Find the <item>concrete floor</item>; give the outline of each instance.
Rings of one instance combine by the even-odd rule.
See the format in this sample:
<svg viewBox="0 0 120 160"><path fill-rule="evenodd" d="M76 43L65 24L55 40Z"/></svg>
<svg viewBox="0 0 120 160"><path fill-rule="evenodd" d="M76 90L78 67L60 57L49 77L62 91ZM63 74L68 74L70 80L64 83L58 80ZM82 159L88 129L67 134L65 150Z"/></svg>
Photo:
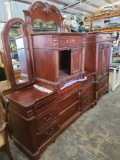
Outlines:
<svg viewBox="0 0 120 160"><path fill-rule="evenodd" d="M110 79L110 90L109 94L104 95L99 101L95 108L88 111L78 119L59 136L54 143L51 144L42 155L40 160L120 160L120 85L113 93L111 90L111 77ZM11 140L11 151L14 158L14 160L28 160L28 159L18 148L14 146L13 142ZM6 157L5 153L0 153L0 160L7 160L7 155Z"/></svg>

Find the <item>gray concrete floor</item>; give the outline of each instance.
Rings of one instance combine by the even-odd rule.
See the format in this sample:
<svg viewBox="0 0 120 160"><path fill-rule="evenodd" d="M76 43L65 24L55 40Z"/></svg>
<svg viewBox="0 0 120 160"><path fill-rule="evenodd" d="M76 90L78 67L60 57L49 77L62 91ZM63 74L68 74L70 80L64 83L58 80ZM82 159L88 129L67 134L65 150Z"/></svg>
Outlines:
<svg viewBox="0 0 120 160"><path fill-rule="evenodd" d="M110 92L102 97L98 102L98 103L95 108L92 109L88 111L84 114L78 119L59 136L54 143L51 144L42 155L40 160L120 160L120 85L113 93L111 90L111 80L112 72L110 75ZM14 145L12 141L10 141L11 149L12 154L14 158L14 160L28 160L28 158ZM3 153L1 151L0 156L0 160L7 160L7 156Z"/></svg>

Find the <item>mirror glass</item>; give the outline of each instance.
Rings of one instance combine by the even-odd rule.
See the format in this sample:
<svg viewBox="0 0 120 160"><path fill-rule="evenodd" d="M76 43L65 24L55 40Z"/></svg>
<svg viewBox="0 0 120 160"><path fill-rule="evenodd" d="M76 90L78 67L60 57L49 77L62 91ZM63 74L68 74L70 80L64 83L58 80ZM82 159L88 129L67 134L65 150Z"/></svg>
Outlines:
<svg viewBox="0 0 120 160"><path fill-rule="evenodd" d="M35 19L33 22L33 31L36 32L45 32L50 31L48 32L52 31L50 32L54 31L52 32L58 31L58 29L57 24L53 21L45 22L40 19Z"/></svg>
<svg viewBox="0 0 120 160"><path fill-rule="evenodd" d="M15 24L11 25L8 35L8 41L10 52L11 59L12 61L12 65L14 73L15 79L16 84L23 83L27 81L28 81L28 73L26 59L24 43L23 38L23 34L22 27L20 23L13 23Z"/></svg>

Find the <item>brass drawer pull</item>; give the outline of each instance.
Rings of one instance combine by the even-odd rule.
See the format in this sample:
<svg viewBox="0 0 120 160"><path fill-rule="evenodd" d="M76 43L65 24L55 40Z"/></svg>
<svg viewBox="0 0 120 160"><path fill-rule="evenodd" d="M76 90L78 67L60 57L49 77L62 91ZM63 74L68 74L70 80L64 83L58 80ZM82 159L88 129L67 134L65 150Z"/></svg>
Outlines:
<svg viewBox="0 0 120 160"><path fill-rule="evenodd" d="M47 121L51 120L52 116L52 114L51 112L48 118L46 117L44 117L44 120Z"/></svg>
<svg viewBox="0 0 120 160"><path fill-rule="evenodd" d="M50 132L45 132L46 135L51 135L53 133L53 129L52 127Z"/></svg>

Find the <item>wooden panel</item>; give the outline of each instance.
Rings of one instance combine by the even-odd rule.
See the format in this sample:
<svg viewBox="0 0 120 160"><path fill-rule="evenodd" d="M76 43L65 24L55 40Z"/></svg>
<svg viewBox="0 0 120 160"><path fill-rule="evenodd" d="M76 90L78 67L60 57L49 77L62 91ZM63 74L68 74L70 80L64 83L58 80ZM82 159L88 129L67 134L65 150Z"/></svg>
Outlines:
<svg viewBox="0 0 120 160"><path fill-rule="evenodd" d="M34 65L35 77L47 80L54 82L56 81L56 79L57 73L55 72L57 67L56 60L57 52L55 56L54 52L52 50L40 49L34 49Z"/></svg>
<svg viewBox="0 0 120 160"><path fill-rule="evenodd" d="M103 75L104 75L109 72L109 68L110 56L110 45L108 44L104 44L104 48L103 61Z"/></svg>
<svg viewBox="0 0 120 160"><path fill-rule="evenodd" d="M75 92L75 91L79 90L80 86L80 84L78 83L76 83L70 86L65 88L66 89L60 90L59 95L60 99L70 94Z"/></svg>
<svg viewBox="0 0 120 160"><path fill-rule="evenodd" d="M79 102L78 100L77 102L70 106L66 111L61 113L60 116L60 123L61 125L67 121L70 119L68 118L71 118L74 114L78 112L80 107Z"/></svg>
<svg viewBox="0 0 120 160"><path fill-rule="evenodd" d="M84 62L82 62L82 48L78 48L80 49L72 49L71 58L71 74L75 74L80 72L82 68L82 64L83 66Z"/></svg>
<svg viewBox="0 0 120 160"><path fill-rule="evenodd" d="M53 124L45 130L37 134L38 147L39 147L46 141L51 137L58 131L59 131L59 127L60 129L59 124L60 123L56 122Z"/></svg>
<svg viewBox="0 0 120 160"><path fill-rule="evenodd" d="M107 83L108 83L108 76L105 76L104 78L98 81L97 86L97 90L98 90Z"/></svg>
<svg viewBox="0 0 120 160"><path fill-rule="evenodd" d="M80 93L81 95L80 90L78 93L78 91L60 100L59 105L59 113L60 113L64 110L66 109L80 99Z"/></svg>
<svg viewBox="0 0 120 160"><path fill-rule="evenodd" d="M98 99L103 96L107 91L108 93L109 88L109 84L107 83L101 88L100 89L97 93L96 91L96 99Z"/></svg>
<svg viewBox="0 0 120 160"><path fill-rule="evenodd" d="M93 83L89 83L89 84L82 88L81 95L81 99L83 99L87 96L92 93L94 93L94 84Z"/></svg>
<svg viewBox="0 0 120 160"><path fill-rule="evenodd" d="M100 34L96 37L96 41L103 42L101 41L106 41L104 42L109 41L111 40L111 35L109 34Z"/></svg>
<svg viewBox="0 0 120 160"><path fill-rule="evenodd" d="M56 105L55 108L54 108L43 115L40 116L36 118L36 126L37 132L42 128L47 125L51 123L49 122L51 122L56 118L58 117L58 105Z"/></svg>
<svg viewBox="0 0 120 160"><path fill-rule="evenodd" d="M46 99L35 104L34 105L33 109L34 113L34 115L39 115L46 111L46 108L48 110L49 109L53 107L54 107L54 103L57 102L57 94L54 94L53 96L46 98Z"/></svg>
<svg viewBox="0 0 120 160"><path fill-rule="evenodd" d="M103 76L103 60L104 48L104 44L99 44L98 50L98 54L97 67L97 77L100 78Z"/></svg>
<svg viewBox="0 0 120 160"><path fill-rule="evenodd" d="M90 107L90 106L94 101L94 93L91 94L84 99L81 103L82 111L83 111L88 108Z"/></svg>
<svg viewBox="0 0 120 160"><path fill-rule="evenodd" d="M59 41L60 47L65 46L65 47L70 46L80 46L82 43L82 37L78 36L60 36L60 43Z"/></svg>
<svg viewBox="0 0 120 160"><path fill-rule="evenodd" d="M82 86L84 86L88 84L89 83L93 83L94 81L94 74L93 74L89 76L87 76L87 80L86 80L82 82Z"/></svg>

